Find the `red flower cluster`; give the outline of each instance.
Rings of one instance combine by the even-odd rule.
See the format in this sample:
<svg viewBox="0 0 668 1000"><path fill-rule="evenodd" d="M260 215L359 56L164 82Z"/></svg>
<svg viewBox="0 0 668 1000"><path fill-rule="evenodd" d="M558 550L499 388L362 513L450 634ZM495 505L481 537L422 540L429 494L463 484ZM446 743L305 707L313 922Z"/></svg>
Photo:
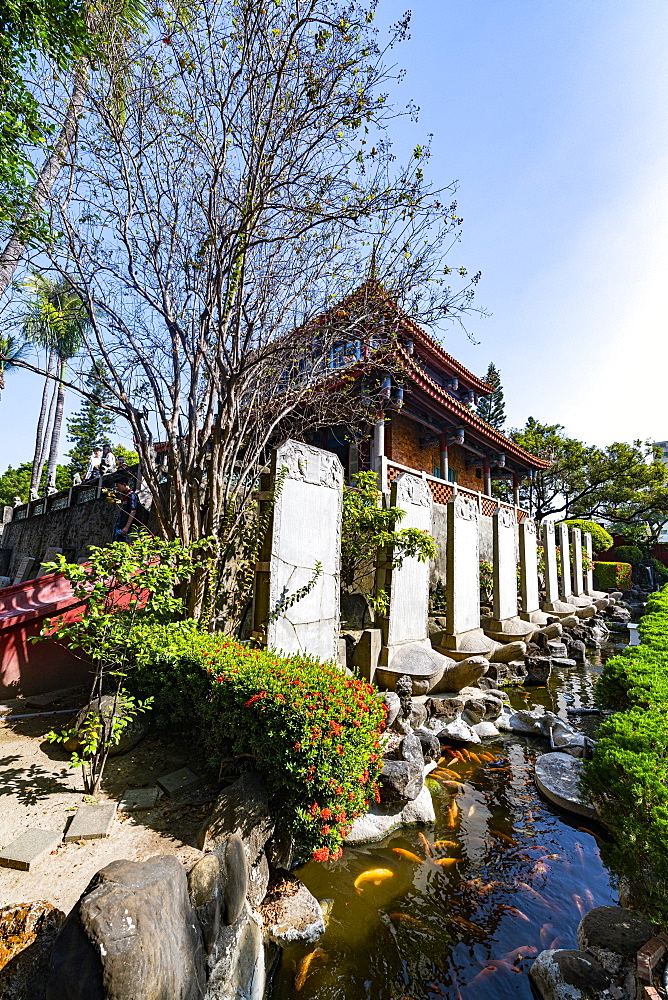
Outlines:
<svg viewBox="0 0 668 1000"><path fill-rule="evenodd" d="M324 862L328 861L330 856L330 852L327 847L323 847L313 851L313 859L317 862Z"/></svg>

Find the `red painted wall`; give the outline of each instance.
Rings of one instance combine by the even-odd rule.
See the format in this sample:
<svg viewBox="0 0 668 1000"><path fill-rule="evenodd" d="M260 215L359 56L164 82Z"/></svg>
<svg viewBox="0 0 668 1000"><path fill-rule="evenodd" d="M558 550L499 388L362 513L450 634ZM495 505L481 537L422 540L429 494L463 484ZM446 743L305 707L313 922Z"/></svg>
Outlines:
<svg viewBox="0 0 668 1000"><path fill-rule="evenodd" d="M52 640L31 644L30 638L39 634L46 619L56 614L64 615L67 620L74 620L80 614L81 604L75 601L68 583L60 574L49 574L0 591L0 697L15 697L19 694L32 695L84 682L90 676L90 664L61 644Z"/></svg>

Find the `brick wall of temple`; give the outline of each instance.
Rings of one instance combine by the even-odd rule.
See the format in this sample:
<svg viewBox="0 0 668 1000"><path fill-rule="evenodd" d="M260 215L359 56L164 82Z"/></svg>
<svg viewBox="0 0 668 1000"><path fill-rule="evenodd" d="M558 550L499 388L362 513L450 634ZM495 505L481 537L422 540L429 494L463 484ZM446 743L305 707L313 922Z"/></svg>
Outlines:
<svg viewBox="0 0 668 1000"><path fill-rule="evenodd" d="M433 475L435 469L440 469L440 452L438 443L434 442L423 447L419 444L421 436L427 437L428 431L402 414L393 414L386 426L386 454L388 458L400 464ZM449 467L456 471L458 484L475 491L482 491L483 487L482 471L472 468L466 469L466 452L458 445L450 445L448 451Z"/></svg>

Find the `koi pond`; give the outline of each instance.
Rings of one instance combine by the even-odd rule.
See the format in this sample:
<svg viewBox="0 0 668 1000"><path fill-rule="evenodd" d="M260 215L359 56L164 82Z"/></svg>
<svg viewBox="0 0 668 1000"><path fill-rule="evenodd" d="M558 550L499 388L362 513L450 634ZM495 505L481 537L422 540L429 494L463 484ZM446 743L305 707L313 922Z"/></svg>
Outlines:
<svg viewBox="0 0 668 1000"><path fill-rule="evenodd" d="M348 849L337 863L303 865L298 875L318 899L332 900L326 934L314 945L286 950L269 992L273 1000L288 1000L297 996L322 1000L469 1000L486 997L500 1000L532 997L527 971L535 954L546 948L577 948L576 931L581 916L594 906L616 904L617 896L610 874L599 859L598 840L606 835L597 825L559 810L540 797L533 780L533 762L550 747L537 737L506 733L471 748L496 758L478 763L447 758L443 766L456 773L465 790L453 799L447 790L435 791L436 826L403 828L381 842ZM601 665L593 662L553 672L547 688L506 689L515 708L541 704L592 736L601 716L573 713L593 706L593 690ZM620 647L609 644L603 656L615 653Z"/></svg>

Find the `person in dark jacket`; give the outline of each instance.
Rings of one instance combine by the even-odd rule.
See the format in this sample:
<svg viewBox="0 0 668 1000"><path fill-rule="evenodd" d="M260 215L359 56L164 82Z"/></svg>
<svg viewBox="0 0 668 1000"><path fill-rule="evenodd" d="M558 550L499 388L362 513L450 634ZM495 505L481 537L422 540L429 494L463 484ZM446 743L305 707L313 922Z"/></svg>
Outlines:
<svg viewBox="0 0 668 1000"><path fill-rule="evenodd" d="M131 485L128 477L120 477L116 482L116 488L122 498L121 505L117 520L113 530L112 541L131 543L130 533L137 516L138 499L137 494Z"/></svg>

